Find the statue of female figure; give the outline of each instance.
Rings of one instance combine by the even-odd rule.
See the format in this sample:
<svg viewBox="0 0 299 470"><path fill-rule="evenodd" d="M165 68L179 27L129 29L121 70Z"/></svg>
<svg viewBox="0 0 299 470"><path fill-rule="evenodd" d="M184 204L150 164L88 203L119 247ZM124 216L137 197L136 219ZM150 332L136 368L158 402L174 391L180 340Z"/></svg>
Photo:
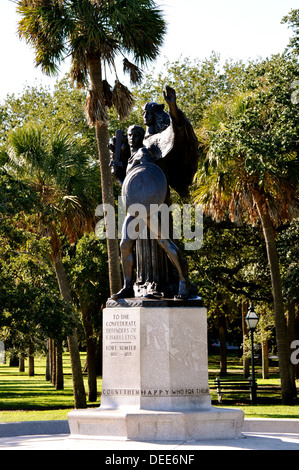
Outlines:
<svg viewBox="0 0 299 470"><path fill-rule="evenodd" d="M177 108L175 91L167 86L164 96L169 106L170 114L164 112L164 105L153 103L146 104L143 110L144 123L147 127L146 132L139 126L132 126L128 129L127 138L130 149L130 157L120 168L118 161L112 162L114 172L121 183L136 165L148 163L157 165L166 175L168 185L172 187L183 197L187 195L189 186L196 170L198 159L197 140L191 125L182 112ZM160 232L156 232L154 240L150 235L150 217L147 218L148 232L147 238L142 237L136 240L136 282L133 283L134 258L133 253L135 242L128 235L128 227L132 219L132 215L128 214L124 223L122 233L121 250L124 279L124 286L121 291L113 295L113 299L141 296L158 298L164 296L178 299L187 299L189 295L189 286L187 265L181 254L179 247L170 237L165 237L161 230L162 225L157 222ZM168 190L164 202L169 204L169 192ZM168 222L171 224L171 215Z"/></svg>

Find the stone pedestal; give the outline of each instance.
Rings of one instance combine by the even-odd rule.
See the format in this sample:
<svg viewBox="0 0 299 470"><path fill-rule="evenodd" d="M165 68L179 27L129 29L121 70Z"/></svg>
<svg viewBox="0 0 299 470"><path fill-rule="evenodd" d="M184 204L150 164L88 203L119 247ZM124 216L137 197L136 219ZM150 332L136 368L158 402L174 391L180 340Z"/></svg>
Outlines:
<svg viewBox="0 0 299 470"><path fill-rule="evenodd" d="M145 440L190 440L241 437L243 421L243 412L238 410L225 410L212 407L208 383L207 326L206 309L191 303L183 305L179 302L171 303L127 301L104 310L103 319L103 386L101 406L98 410L74 410L69 415L69 423L72 437L91 436L99 438Z"/></svg>

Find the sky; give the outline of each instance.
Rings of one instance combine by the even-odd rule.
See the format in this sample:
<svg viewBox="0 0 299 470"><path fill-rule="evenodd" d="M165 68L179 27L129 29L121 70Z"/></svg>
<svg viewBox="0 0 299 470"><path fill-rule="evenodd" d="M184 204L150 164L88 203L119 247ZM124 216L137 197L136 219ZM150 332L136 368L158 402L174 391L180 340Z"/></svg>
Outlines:
<svg viewBox="0 0 299 470"><path fill-rule="evenodd" d="M281 19L292 9L298 8L298 0L156 0L156 4L161 8L168 25L166 37L158 59L150 65L150 69L154 66L156 70L162 67L166 60L174 61L181 57L188 57L202 60L210 56L212 51L219 53L222 61L229 59L237 60L241 59L245 61L249 59L264 58L284 50L292 34L287 25L281 25ZM0 0L0 61L1 67L0 90L1 103L9 93L21 94L25 86L33 86L38 85L53 86L57 78L50 78L34 67L34 54L31 48L17 37L17 25L18 17L15 11L16 5L10 0ZM69 63L64 63L61 67L60 78L68 71Z"/></svg>

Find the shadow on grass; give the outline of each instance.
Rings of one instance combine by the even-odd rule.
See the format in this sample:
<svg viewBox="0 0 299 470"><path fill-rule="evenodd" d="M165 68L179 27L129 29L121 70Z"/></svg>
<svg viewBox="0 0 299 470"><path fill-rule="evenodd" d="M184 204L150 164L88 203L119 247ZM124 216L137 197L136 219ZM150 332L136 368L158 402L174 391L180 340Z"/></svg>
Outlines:
<svg viewBox="0 0 299 470"><path fill-rule="evenodd" d="M34 410L61 409L72 407L73 403L73 391L70 387L63 390L57 390L48 382L43 383L37 378L28 378L28 376L14 380L10 379L4 380L0 378L0 411L9 410Z"/></svg>

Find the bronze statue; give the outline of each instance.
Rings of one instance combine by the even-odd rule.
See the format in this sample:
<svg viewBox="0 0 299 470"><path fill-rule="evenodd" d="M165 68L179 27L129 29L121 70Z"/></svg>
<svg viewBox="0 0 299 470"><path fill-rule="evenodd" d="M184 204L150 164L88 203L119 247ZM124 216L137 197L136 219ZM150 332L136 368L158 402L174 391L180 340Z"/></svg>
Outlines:
<svg viewBox="0 0 299 470"><path fill-rule="evenodd" d="M127 208L136 203L142 204L146 210L146 214L136 220L135 215L128 213L123 226L120 246L124 279L124 285L121 291L112 295L112 299L128 298L138 296L157 298L164 296L171 296L178 300L188 299L190 292L187 265L181 254L179 247L164 230L158 212L150 213L151 204L169 203L169 185L177 191L183 197L188 194L188 187L192 181L197 167L198 157L198 149L197 140L191 125L177 105L175 91L168 86L164 94L165 100L169 106L169 115L164 110L164 105L153 103L146 104L143 110L144 122L146 126L146 133L141 126L130 126L125 138L121 135L111 143L110 148L113 155L112 167L114 174L122 185L122 192ZM128 233L128 229L134 221L140 233L143 229L148 234L144 237L140 237L136 240ZM135 285L133 280L134 264L134 247L136 243L137 273ZM120 139L122 143L122 153L120 149Z"/></svg>

